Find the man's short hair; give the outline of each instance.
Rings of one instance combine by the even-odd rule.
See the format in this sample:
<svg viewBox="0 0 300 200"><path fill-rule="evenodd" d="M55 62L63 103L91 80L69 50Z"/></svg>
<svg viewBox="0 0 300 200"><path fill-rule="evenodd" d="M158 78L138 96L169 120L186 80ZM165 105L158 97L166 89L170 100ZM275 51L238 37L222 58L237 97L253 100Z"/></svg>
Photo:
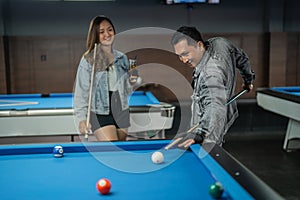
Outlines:
<svg viewBox="0 0 300 200"><path fill-rule="evenodd" d="M204 41L202 37L200 32L194 27L182 26L174 33L171 39L171 43L173 46L179 42L180 41L186 38L188 45L192 45L195 46L200 40L203 44L204 42Z"/></svg>

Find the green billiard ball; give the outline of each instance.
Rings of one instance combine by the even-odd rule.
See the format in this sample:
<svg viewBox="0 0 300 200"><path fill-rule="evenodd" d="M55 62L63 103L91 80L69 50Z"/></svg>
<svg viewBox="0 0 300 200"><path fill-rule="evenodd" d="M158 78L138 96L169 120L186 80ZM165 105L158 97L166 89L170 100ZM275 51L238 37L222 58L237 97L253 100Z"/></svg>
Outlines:
<svg viewBox="0 0 300 200"><path fill-rule="evenodd" d="M215 183L210 185L209 189L209 193L213 198L217 198L216 199L221 197L223 192L223 188L221 184L218 182Z"/></svg>

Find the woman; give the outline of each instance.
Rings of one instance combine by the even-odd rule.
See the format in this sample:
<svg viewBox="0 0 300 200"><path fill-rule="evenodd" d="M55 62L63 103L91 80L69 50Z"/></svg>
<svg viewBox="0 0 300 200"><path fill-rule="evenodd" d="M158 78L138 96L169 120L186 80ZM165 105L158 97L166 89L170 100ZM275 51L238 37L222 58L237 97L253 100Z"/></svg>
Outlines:
<svg viewBox="0 0 300 200"><path fill-rule="evenodd" d="M125 140L128 132L129 122L129 109L127 97L132 91L131 83L128 80L129 63L126 55L112 48L115 35L116 34L114 26L110 19L104 16L97 16L91 20L87 40L87 50L81 59L77 72L75 89L74 94L74 106L76 119L79 124L79 132L85 134L91 130L92 130L98 141L108 141ZM90 121L89 125L87 126L88 109L91 77L93 67L94 65L94 74L92 90ZM97 54L93 54L95 50Z"/></svg>

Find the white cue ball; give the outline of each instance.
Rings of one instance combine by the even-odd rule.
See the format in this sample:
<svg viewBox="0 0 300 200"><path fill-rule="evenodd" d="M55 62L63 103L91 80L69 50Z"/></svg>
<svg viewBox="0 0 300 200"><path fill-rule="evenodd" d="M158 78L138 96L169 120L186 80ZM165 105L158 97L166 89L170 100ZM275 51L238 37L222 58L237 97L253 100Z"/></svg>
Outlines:
<svg viewBox="0 0 300 200"><path fill-rule="evenodd" d="M165 162L164 161L164 156L161 152L157 151L153 153L151 157L153 163L158 164Z"/></svg>

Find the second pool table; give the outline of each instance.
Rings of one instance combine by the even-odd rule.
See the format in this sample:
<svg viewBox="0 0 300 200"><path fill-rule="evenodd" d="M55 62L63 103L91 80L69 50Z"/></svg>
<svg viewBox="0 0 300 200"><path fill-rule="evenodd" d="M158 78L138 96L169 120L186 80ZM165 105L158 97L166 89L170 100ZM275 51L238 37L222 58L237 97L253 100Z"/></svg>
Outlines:
<svg viewBox="0 0 300 200"><path fill-rule="evenodd" d="M292 87L277 87L267 88L261 89L257 91L257 101L258 105L267 110L283 116L288 118L289 120L284 141L283 145L283 149L287 151L295 150L300 149L300 141L299 143L300 137L300 86L294 86Z"/></svg>
<svg viewBox="0 0 300 200"><path fill-rule="evenodd" d="M72 136L78 134L77 127L74 121L73 97L73 93L52 93L47 95L41 94L18 94L0 95L0 125L1 129L0 133L0 137L25 136L49 136L68 135ZM135 91L130 96L128 100L130 108L130 119L131 125L129 128L129 132L133 137L146 137L144 133L152 132L154 131L159 133L152 138L159 139L164 139L164 130L172 127L175 109L175 106L163 102L159 102L151 92Z"/></svg>

